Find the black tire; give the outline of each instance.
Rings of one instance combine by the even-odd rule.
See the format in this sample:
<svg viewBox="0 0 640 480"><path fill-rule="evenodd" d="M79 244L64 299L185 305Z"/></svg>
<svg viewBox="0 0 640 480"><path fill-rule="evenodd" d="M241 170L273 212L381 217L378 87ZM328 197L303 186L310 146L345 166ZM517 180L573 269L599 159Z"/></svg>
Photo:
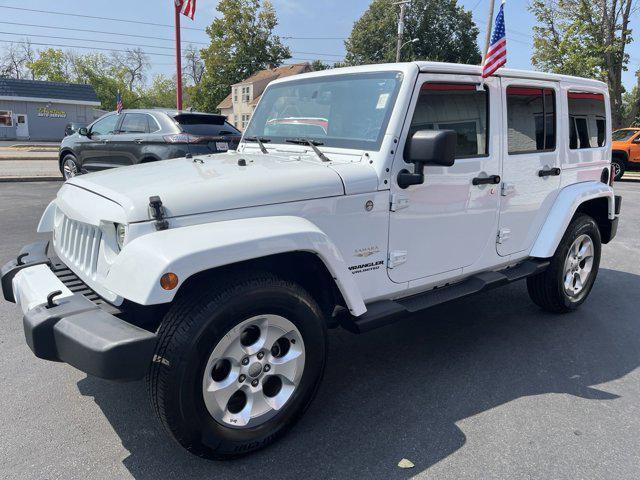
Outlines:
<svg viewBox="0 0 640 480"><path fill-rule="evenodd" d="M547 270L537 275L527 278L527 286L530 297L535 304L547 311L555 313L566 313L575 310L586 300L592 288L598 273L601 251L601 238L597 224L591 217L583 214L578 214L572 221L566 231L555 253ZM571 296L566 293L564 286L564 265L571 246L578 237L587 234L591 239L594 247L593 264L588 280L579 295Z"/></svg>
<svg viewBox="0 0 640 480"><path fill-rule="evenodd" d="M326 323L319 307L312 297L298 285L267 273L257 273L218 279L214 288L195 288L193 292L177 300L166 315L159 329L159 338L154 360L147 376L147 384L152 406L165 430L181 445L193 454L210 459L225 459L240 456L265 447L283 436L295 423L308 407L315 395L324 371L326 355ZM241 429L229 427L217 422L205 407L202 391L202 381L207 359L220 339L236 325L247 318L270 313L284 316L297 327L304 341L306 357L302 376L298 386L283 408L274 417L255 427Z"/></svg>
<svg viewBox="0 0 640 480"><path fill-rule="evenodd" d="M619 156L615 156L612 160L612 171L614 175L614 180L616 181L620 180L625 173L626 169L626 163L623 158Z"/></svg>
<svg viewBox="0 0 640 480"><path fill-rule="evenodd" d="M67 153L60 162L60 171L62 176L65 181L81 173L81 169L76 158L73 154ZM75 173L71 176L65 168L66 163L72 163L75 167Z"/></svg>

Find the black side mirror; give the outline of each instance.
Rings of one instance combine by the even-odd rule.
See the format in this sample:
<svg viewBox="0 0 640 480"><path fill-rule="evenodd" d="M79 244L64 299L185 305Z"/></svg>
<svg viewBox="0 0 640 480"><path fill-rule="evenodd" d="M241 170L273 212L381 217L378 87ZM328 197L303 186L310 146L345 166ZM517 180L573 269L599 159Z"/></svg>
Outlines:
<svg viewBox="0 0 640 480"><path fill-rule="evenodd" d="M424 165L434 165L450 167L455 163L455 159L457 139L457 133L453 130L418 130L412 136L407 143L405 150L405 155L406 161L415 165L413 174L406 169L399 172L398 179L398 185L402 188L406 188L411 185L415 185L424 183Z"/></svg>
<svg viewBox="0 0 640 480"><path fill-rule="evenodd" d="M90 135L88 129L85 127L81 127L78 131L78 133L79 135L89 137Z"/></svg>

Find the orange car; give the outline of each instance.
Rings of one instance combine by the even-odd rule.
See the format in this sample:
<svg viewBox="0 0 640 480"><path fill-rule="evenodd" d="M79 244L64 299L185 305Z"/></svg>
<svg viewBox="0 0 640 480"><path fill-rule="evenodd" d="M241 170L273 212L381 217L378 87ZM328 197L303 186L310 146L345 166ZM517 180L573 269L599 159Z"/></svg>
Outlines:
<svg viewBox="0 0 640 480"><path fill-rule="evenodd" d="M613 150L612 157L612 167L614 171L616 180L620 179L626 170L634 166L640 166L640 128L626 128L615 131L612 137L613 141L612 146Z"/></svg>

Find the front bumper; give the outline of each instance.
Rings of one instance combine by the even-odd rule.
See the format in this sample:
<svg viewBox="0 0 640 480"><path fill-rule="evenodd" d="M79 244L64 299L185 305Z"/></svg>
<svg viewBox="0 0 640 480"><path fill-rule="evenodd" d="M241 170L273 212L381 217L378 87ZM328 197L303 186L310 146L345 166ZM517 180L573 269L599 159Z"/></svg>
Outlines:
<svg viewBox="0 0 640 480"><path fill-rule="evenodd" d="M27 344L36 356L43 359L67 363L84 372L102 378L114 380L135 380L143 377L152 361L157 339L155 334L124 321L80 293L82 287L68 287L54 274L52 261L47 256L48 242L40 242L25 246L17 258L1 268L1 280L3 293L6 300L20 304L24 312L23 325Z"/></svg>

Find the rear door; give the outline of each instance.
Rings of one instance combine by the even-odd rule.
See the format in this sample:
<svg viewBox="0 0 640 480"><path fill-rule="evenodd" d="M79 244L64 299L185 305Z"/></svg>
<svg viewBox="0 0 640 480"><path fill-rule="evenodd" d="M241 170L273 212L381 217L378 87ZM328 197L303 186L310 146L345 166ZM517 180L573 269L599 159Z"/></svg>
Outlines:
<svg viewBox="0 0 640 480"><path fill-rule="evenodd" d="M560 184L560 157L557 138L557 132L560 91L559 83L542 81L502 78L503 118L503 160L500 216L497 249L499 255L504 256L528 250L533 243L555 200Z"/></svg>
<svg viewBox="0 0 640 480"><path fill-rule="evenodd" d="M148 135L150 132L150 121L155 122L150 115L143 113L125 113L118 130L117 134L113 136L111 143L112 155L112 160L115 166L124 166L139 163L142 157L144 147L148 139Z"/></svg>

